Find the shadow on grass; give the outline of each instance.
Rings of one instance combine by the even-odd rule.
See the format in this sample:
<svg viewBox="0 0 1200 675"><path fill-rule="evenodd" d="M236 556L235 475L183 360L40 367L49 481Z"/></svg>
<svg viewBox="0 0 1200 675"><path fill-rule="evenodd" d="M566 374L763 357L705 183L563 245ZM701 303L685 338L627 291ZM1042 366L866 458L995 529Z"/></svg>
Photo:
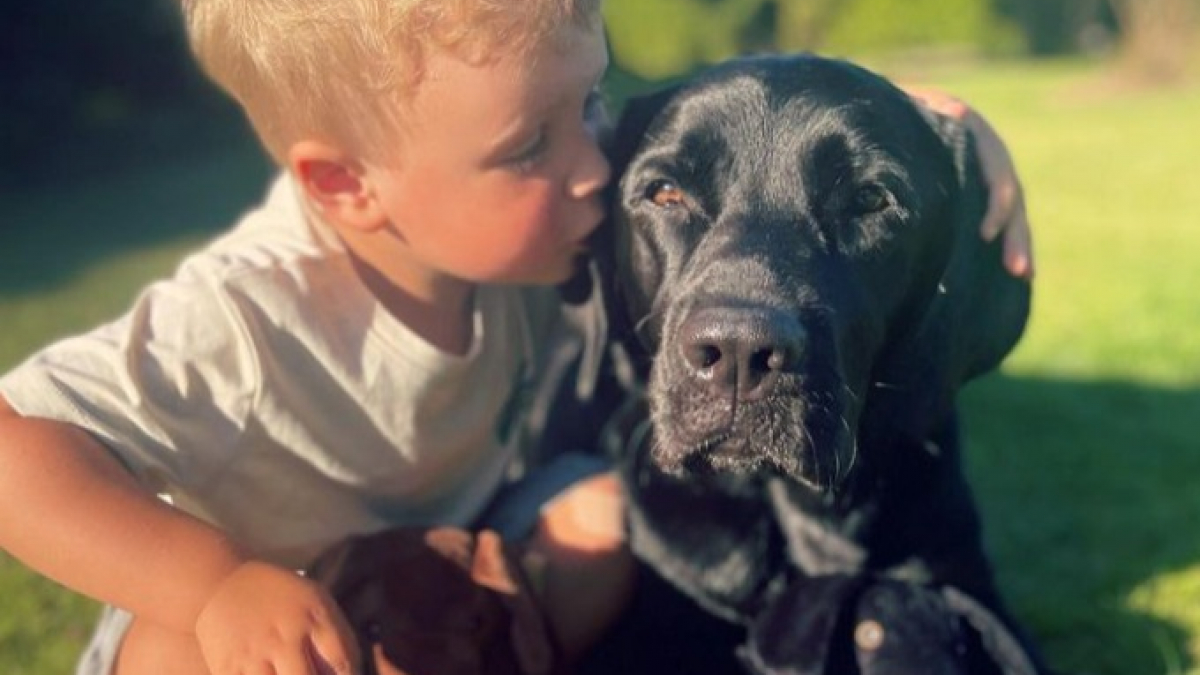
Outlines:
<svg viewBox="0 0 1200 675"><path fill-rule="evenodd" d="M1200 641L1200 625L1192 608L1200 606L1200 581L1190 581L1181 590L1168 580L1177 574L1200 579L1200 537L1196 533L1196 519L1200 514L1200 494L1192 477L1200 474L1200 448L1194 420L1200 412L1200 388L1175 389L1117 381L1084 382L1027 376L995 375L969 387L964 397L967 464L984 515L986 531L999 578L1014 609L1037 635L1053 665L1066 672L1123 675L1182 673L1196 667L1194 648Z"/></svg>
<svg viewBox="0 0 1200 675"><path fill-rule="evenodd" d="M17 190L0 191L0 296L32 295L66 283L76 275L113 254L188 234L214 233L229 227L240 212L261 198L273 169L254 139L247 134L215 146L197 146L181 141L172 157L163 157L150 164L128 164L115 158L106 171L57 183L43 182Z"/></svg>

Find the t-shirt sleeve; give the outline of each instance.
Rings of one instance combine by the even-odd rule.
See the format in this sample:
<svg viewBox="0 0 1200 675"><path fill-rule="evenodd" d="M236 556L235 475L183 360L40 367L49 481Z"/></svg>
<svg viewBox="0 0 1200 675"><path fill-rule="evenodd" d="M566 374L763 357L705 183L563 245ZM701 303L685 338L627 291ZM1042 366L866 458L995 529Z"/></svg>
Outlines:
<svg viewBox="0 0 1200 675"><path fill-rule="evenodd" d="M124 317L85 334L59 341L34 354L0 380L0 392L21 415L63 421L84 428L110 449L139 478L160 492L170 492L172 486L197 487L212 478L237 451L258 387L257 365L252 343L239 316L236 298L197 275L185 275L147 287Z"/></svg>

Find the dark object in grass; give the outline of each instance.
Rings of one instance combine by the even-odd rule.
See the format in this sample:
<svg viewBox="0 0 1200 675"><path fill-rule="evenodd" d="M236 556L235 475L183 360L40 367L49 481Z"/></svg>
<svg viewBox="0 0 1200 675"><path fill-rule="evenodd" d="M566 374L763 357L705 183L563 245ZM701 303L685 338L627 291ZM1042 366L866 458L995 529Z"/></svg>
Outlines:
<svg viewBox="0 0 1200 675"><path fill-rule="evenodd" d="M349 538L325 551L308 570L308 576L328 588L344 611L358 639L369 675L546 675L557 672L557 654L548 627L520 565L516 551L504 544L494 532L472 533L454 528L398 528L371 535Z"/></svg>

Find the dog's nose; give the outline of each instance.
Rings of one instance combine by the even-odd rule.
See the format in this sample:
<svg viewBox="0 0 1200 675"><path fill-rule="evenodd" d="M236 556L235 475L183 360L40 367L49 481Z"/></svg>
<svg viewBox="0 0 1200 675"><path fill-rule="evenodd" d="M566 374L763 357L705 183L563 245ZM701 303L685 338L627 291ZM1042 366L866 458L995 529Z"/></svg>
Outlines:
<svg viewBox="0 0 1200 675"><path fill-rule="evenodd" d="M805 332L797 319L781 311L767 308L708 307L695 310L681 325L679 348L685 365L697 377L708 382L713 389L724 395L736 393L743 401L768 394L777 375L795 367L805 347Z"/></svg>

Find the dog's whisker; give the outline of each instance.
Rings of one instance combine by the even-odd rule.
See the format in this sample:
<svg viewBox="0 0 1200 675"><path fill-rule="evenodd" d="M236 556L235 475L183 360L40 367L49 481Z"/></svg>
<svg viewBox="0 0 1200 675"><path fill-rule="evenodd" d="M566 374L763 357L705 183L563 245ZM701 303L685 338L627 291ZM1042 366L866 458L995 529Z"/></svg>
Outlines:
<svg viewBox="0 0 1200 675"><path fill-rule="evenodd" d="M857 462L859 451L858 441L857 437L852 437L851 446L851 451L845 472L842 476L848 475L852 472ZM843 422L849 429L849 424L843 417Z"/></svg>
<svg viewBox="0 0 1200 675"><path fill-rule="evenodd" d="M816 452L815 442L811 432L807 427L801 427L801 434L804 440L804 446L812 459L814 480L818 486L826 486L825 469L820 452Z"/></svg>
<svg viewBox="0 0 1200 675"><path fill-rule="evenodd" d="M633 332L640 335L648 323L658 315L662 313L662 310L656 307L652 307L648 312L637 320L633 325Z"/></svg>
<svg viewBox="0 0 1200 675"><path fill-rule="evenodd" d="M823 488L827 489L834 483L834 478L840 470L840 463L838 453L834 452L832 455L832 462L833 466L831 471L828 476L818 473L820 482Z"/></svg>

